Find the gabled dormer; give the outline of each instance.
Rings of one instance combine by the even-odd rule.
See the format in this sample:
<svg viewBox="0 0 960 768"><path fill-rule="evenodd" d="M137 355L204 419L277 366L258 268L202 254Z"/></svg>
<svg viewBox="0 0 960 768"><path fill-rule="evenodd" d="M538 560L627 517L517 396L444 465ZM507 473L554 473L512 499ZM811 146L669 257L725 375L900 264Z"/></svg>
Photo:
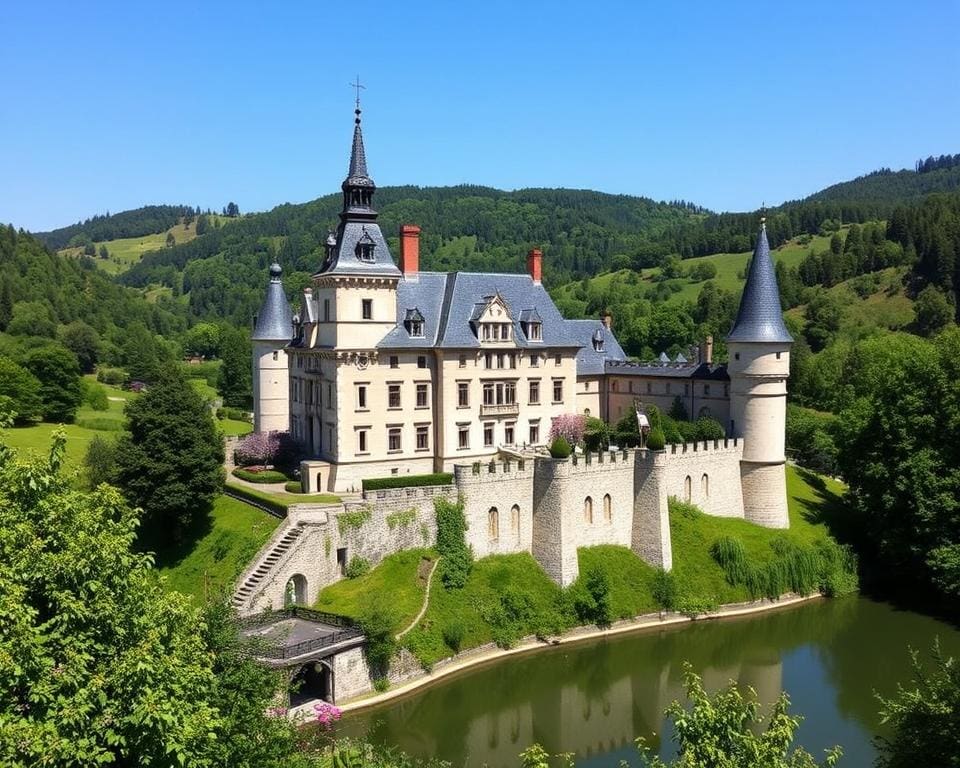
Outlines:
<svg viewBox="0 0 960 768"><path fill-rule="evenodd" d="M471 325L478 340L483 344L500 344L513 342L513 321L508 306L500 295L485 296L483 301L477 303L471 318Z"/></svg>
<svg viewBox="0 0 960 768"><path fill-rule="evenodd" d="M543 336L542 319L536 308L521 310L519 319L521 330L527 341L535 343L542 342Z"/></svg>
<svg viewBox="0 0 960 768"><path fill-rule="evenodd" d="M412 338L424 338L424 329L425 319L419 308L407 309L404 322L404 326L408 334Z"/></svg>
<svg viewBox="0 0 960 768"><path fill-rule="evenodd" d="M374 263L375 259L375 253L376 243L364 226L361 237L357 241L355 248L355 255L361 262L370 263Z"/></svg>

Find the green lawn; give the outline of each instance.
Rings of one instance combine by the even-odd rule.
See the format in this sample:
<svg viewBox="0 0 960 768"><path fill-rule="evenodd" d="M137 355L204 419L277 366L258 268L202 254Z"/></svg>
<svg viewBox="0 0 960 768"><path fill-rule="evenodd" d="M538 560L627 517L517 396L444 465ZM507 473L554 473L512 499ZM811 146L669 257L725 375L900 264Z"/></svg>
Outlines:
<svg viewBox="0 0 960 768"><path fill-rule="evenodd" d="M158 571L166 577L166 587L203 599L205 592L230 587L256 553L265 543L281 521L230 497L220 496L215 502L209 526L184 546L181 552L160 553L158 557Z"/></svg>
<svg viewBox="0 0 960 768"><path fill-rule="evenodd" d="M230 488L257 500L262 500L286 507L292 504L305 503L337 503L341 501L340 497L333 494L324 493L320 494L294 494L283 492L274 493L264 490L256 489L246 485L241 485L228 480L227 484Z"/></svg>
<svg viewBox="0 0 960 768"><path fill-rule="evenodd" d="M250 422L231 419L218 419L217 423L222 433L226 436L242 436L252 432L253 426Z"/></svg>
<svg viewBox="0 0 960 768"><path fill-rule="evenodd" d="M120 274L139 262L145 253L165 248L168 233L172 233L177 244L188 242L196 237L194 223L187 228L182 224L176 224L165 232L137 237L119 239L95 243L97 254L94 259L98 268L112 275ZM83 248L66 248L59 253L69 256L78 256L83 253ZM101 245L106 245L109 254L107 259L101 259L99 255Z"/></svg>
<svg viewBox="0 0 960 768"><path fill-rule="evenodd" d="M344 579L322 590L315 606L319 610L326 611L354 618L358 618L375 594L388 594L396 614L394 632L402 630L414 619L422 606L426 586L418 576L421 560L425 558L432 561L436 558L436 553L428 549L412 549L390 555L383 559L376 568L363 576L352 579Z"/></svg>

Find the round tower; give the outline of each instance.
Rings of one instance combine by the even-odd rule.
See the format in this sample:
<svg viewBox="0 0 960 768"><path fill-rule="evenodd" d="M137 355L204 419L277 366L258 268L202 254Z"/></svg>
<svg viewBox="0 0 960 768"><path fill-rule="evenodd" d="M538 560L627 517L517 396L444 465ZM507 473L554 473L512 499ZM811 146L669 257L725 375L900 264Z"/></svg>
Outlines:
<svg viewBox="0 0 960 768"><path fill-rule="evenodd" d="M265 297L255 318L252 339L253 352L252 357L253 374L252 378L254 425L254 432L289 431L289 380L287 356L285 348L292 338L292 312L282 286L282 268L275 262L270 267L270 279Z"/></svg>
<svg viewBox="0 0 960 768"><path fill-rule="evenodd" d="M745 519L767 527L789 528L785 473L785 430L787 383L790 351L793 340L784 324L777 283L764 224L762 224L736 320L727 340L729 356L728 371L731 382L730 420L729 434L742 440L741 479Z"/></svg>

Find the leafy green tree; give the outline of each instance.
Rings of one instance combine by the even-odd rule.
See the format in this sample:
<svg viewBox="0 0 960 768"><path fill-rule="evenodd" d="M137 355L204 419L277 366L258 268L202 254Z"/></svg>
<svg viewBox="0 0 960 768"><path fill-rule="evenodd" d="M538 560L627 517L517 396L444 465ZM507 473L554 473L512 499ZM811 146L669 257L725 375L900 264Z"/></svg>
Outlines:
<svg viewBox="0 0 960 768"><path fill-rule="evenodd" d="M216 357L219 353L221 332L220 326L210 323L198 323L187 331L183 341L184 351L190 355L198 355L208 359Z"/></svg>
<svg viewBox="0 0 960 768"><path fill-rule="evenodd" d="M176 243L175 237L172 232L168 232L165 240L165 244L167 248L173 247Z"/></svg>
<svg viewBox="0 0 960 768"><path fill-rule="evenodd" d="M13 335L46 337L51 339L56 337L56 322L50 307L46 303L38 301L18 301L13 306L12 317L7 327L7 332Z"/></svg>
<svg viewBox="0 0 960 768"><path fill-rule="evenodd" d="M155 335L151 333L143 323L134 322L125 331L120 345L122 364L132 380L151 382L158 376L163 365L171 361L167 348L159 343Z"/></svg>
<svg viewBox="0 0 960 768"><path fill-rule="evenodd" d="M87 256L91 256L91 257L96 255L96 248L93 242L88 242L84 247L84 255Z"/></svg>
<svg viewBox="0 0 960 768"><path fill-rule="evenodd" d="M95 435L89 442L84 456L83 465L84 474L87 487L92 490L102 483L115 484L117 476L117 454L115 441L100 435Z"/></svg>
<svg viewBox="0 0 960 768"><path fill-rule="evenodd" d="M50 344L32 349L23 358L24 367L40 382L40 395L43 419L48 421L72 423L78 408L82 402L81 373L77 359L69 350L59 345Z"/></svg>
<svg viewBox="0 0 960 768"><path fill-rule="evenodd" d="M917 296L914 307L918 328L923 335L931 336L943 329L954 318L954 309L944 293L933 285L927 285Z"/></svg>
<svg viewBox="0 0 960 768"><path fill-rule="evenodd" d="M881 721L893 729L892 737L880 739L880 755L877 761L878 768L912 768L916 766L955 766L960 758L960 668L955 659L943 655L937 641L933 650L934 671L928 671L920 661L916 651L912 651L913 680L910 688L899 684L897 694L890 698L881 698Z"/></svg>
<svg viewBox="0 0 960 768"><path fill-rule="evenodd" d="M843 317L843 306L840 299L836 295L824 290L818 290L807 304L806 313L807 324L805 330L806 337L813 351L819 351L828 345L836 335L839 330Z"/></svg>
<svg viewBox="0 0 960 768"><path fill-rule="evenodd" d="M679 756L668 764L654 756L639 742L644 762L649 768L814 768L819 765L828 768L836 765L843 752L838 746L828 750L824 761L818 764L810 754L801 748L793 748L793 742L802 717L789 715L789 698L785 692L775 703L768 718L761 716L761 704L752 688L744 695L736 683L732 683L712 697L705 691L701 678L686 664L684 683L688 705L675 701L666 709L666 714L672 721Z"/></svg>
<svg viewBox="0 0 960 768"><path fill-rule="evenodd" d="M100 349L100 339L96 330L86 323L79 319L60 329L59 336L60 342L75 355L83 373L93 373L98 360Z"/></svg>
<svg viewBox="0 0 960 768"><path fill-rule="evenodd" d="M0 331L5 331L13 317L13 309L14 303L11 286L9 281L5 279L0 279Z"/></svg>
<svg viewBox="0 0 960 768"><path fill-rule="evenodd" d="M252 400L252 346L248 334L245 330L224 326L221 331L220 354L222 361L218 379L218 389L226 406L241 408L249 408Z"/></svg>
<svg viewBox="0 0 960 768"><path fill-rule="evenodd" d="M688 419L688 412L683 400L678 394L674 398L669 411L668 414L672 419L679 421L684 421Z"/></svg>
<svg viewBox="0 0 960 768"><path fill-rule="evenodd" d="M128 403L126 410L128 432L119 439L117 450L117 481L130 500L145 511L140 545L163 547L179 540L190 525L208 515L213 501L223 488L224 447L211 414L187 379L175 369L167 369L142 396Z"/></svg>
<svg viewBox="0 0 960 768"><path fill-rule="evenodd" d="M358 619L358 624L362 629L367 641L365 653L370 669L375 677L384 677L388 670L391 659L397 649L395 637L396 625L398 617L396 608L389 595L379 593L367 603Z"/></svg>
<svg viewBox="0 0 960 768"><path fill-rule="evenodd" d="M27 370L6 357L0 356L0 398L7 398L4 402L4 408L12 417L15 424L22 425L41 418L42 414L42 402L40 396L40 382Z"/></svg>
<svg viewBox="0 0 960 768"><path fill-rule="evenodd" d="M107 247L105 244L101 244L99 251L99 257L102 259L109 259L109 252Z"/></svg>

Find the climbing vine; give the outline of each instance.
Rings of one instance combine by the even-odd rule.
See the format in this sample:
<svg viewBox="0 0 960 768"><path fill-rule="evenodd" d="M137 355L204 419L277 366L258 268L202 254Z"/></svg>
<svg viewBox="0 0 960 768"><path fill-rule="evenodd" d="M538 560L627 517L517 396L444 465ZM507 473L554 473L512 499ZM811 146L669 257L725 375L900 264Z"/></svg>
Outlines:
<svg viewBox="0 0 960 768"><path fill-rule="evenodd" d="M392 530L397 527L405 528L408 525L416 520L418 510L415 506L407 509L398 511L391 513L386 516L386 521L389 529Z"/></svg>
<svg viewBox="0 0 960 768"><path fill-rule="evenodd" d="M344 512L337 516L337 523L340 534L343 535L350 529L359 529L371 519L372 515L372 507L369 505L365 505L356 509Z"/></svg>

